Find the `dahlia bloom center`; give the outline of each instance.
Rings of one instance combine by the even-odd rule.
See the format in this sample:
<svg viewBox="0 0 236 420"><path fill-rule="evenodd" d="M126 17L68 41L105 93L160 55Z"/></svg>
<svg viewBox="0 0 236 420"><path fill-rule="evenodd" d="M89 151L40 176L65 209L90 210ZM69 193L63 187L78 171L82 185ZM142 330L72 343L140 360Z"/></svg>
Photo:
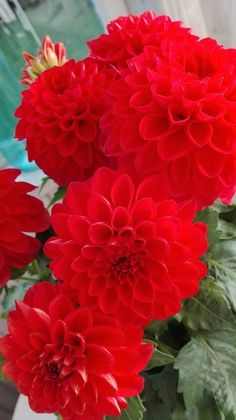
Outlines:
<svg viewBox="0 0 236 420"><path fill-rule="evenodd" d="M60 378L61 370L59 364L53 361L52 361L47 364L48 372L51 380L52 379L56 379L56 380Z"/></svg>
<svg viewBox="0 0 236 420"><path fill-rule="evenodd" d="M108 251L106 268L104 274L106 278L109 278L110 282L117 282L123 283L129 280L134 280L134 276L144 265L145 251L137 252L133 251L130 247L122 246L117 245L110 256Z"/></svg>
<svg viewBox="0 0 236 420"><path fill-rule="evenodd" d="M47 345L45 350L39 357L39 363L35 366L34 371L41 375L48 380L58 382L67 379L76 372L76 367L80 368L84 366L84 358L85 342L84 338L80 336L80 334L71 332L70 335L71 345L67 344L57 344L59 345L52 344Z"/></svg>

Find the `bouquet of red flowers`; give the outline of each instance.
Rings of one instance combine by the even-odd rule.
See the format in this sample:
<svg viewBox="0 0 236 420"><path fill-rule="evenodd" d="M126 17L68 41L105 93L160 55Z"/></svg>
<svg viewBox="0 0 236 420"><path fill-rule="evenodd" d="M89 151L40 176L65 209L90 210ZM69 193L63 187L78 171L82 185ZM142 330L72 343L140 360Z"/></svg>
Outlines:
<svg viewBox="0 0 236 420"><path fill-rule="evenodd" d="M2 376L15 382L19 391L28 397L30 407L36 412L56 413L65 420L99 420L117 418L137 420L182 420L195 419L234 420L236 416L236 232L236 208L232 200L236 189L236 50L224 48L211 38L200 39L178 22L172 22L170 18L147 12L138 16L120 17L108 25L107 33L88 42L89 54L84 60L68 59L63 43L53 44L49 37L45 37L36 58L24 52L26 63L21 81L26 85L17 111L16 139L26 139L28 158L35 161L47 176L43 183L52 178L59 186L46 211L40 199L29 194L34 187L28 183L15 181L19 170L9 169L0 171L0 265L3 317L7 317L9 333L0 339Z"/></svg>

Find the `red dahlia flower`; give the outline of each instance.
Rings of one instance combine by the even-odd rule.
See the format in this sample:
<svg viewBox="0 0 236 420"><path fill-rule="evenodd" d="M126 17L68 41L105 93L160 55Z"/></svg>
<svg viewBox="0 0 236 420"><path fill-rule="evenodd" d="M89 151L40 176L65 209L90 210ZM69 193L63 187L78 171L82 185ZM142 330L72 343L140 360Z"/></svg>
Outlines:
<svg viewBox="0 0 236 420"><path fill-rule="evenodd" d="M32 191L35 187L25 182L16 182L15 179L21 172L16 169L6 169L0 171L0 261L0 286L4 285L10 278L11 274L11 268L22 268L32 261L36 255L40 247L40 242L35 238L26 234L25 232L40 232L45 230L49 227L50 223L48 214L40 200L27 194L28 192Z"/></svg>
<svg viewBox="0 0 236 420"><path fill-rule="evenodd" d="M137 16L131 15L117 18L117 19L109 23L107 27L107 34L103 34L96 38L87 42L91 52L91 55L97 60L101 60L118 67L122 68L127 66L127 60L143 52L145 46L150 45L159 46L165 38L170 38L174 41L178 41L182 39L193 39L198 38L188 33L189 29L181 27L181 22L172 22L170 18L166 16L156 16L154 12L149 11Z"/></svg>
<svg viewBox="0 0 236 420"><path fill-rule="evenodd" d="M105 168L96 171L93 178L87 183L75 183L71 184L62 204L56 204L52 211L52 225L57 235L46 242L45 253L52 258L51 268L55 276L62 280L73 289L78 289L79 302L82 306L99 307L104 313L111 314L122 322L137 322L141 325L147 324L152 318L163 319L179 312L181 299L194 295L199 289L198 283L206 274L205 264L198 259L207 250L206 225L202 223L192 223L195 213L194 202L189 202L178 206L174 200L165 200L161 201L155 176L147 177L136 190L131 179L128 175L122 175Z"/></svg>
<svg viewBox="0 0 236 420"><path fill-rule="evenodd" d="M84 180L91 176L96 168L110 163L102 151L99 144L100 140L99 121L105 110L104 93L110 80L114 77L114 70L106 68L103 64L96 64L92 59L76 62L72 60L59 67L56 66L43 72L29 88L22 92L22 102L16 111L16 115L20 120L17 125L16 132L16 137L21 140L26 138L29 160L35 160L39 167L59 184L65 185L74 180Z"/></svg>
<svg viewBox="0 0 236 420"><path fill-rule="evenodd" d="M58 294L53 286L48 282L43 282L33 286L27 292L23 302L16 302L16 309L10 312L8 318L9 334L0 339L0 350L6 359L3 368L5 376L15 382L20 392L28 396L31 408L37 412L60 412L64 419L102 420L104 415L119 416L122 410L127 407L126 398L137 394L143 389L143 379L138 374L146 365L152 354L152 345L141 342L143 334L142 328L135 326L120 328L115 320L108 316L83 308L77 308L66 295Z"/></svg>
<svg viewBox="0 0 236 420"><path fill-rule="evenodd" d="M236 101L236 50L225 50L212 39L196 40L184 40L177 43L167 36L158 47L146 47L143 53L129 61L129 68L124 70L119 81L114 82L109 89L111 108L106 114L102 123L107 136L106 151L109 155L120 156L132 161L136 171L144 176L160 173L168 188L170 197L179 201L195 198L199 208L209 205L217 198L229 203L236 189L236 117L235 109Z"/></svg>

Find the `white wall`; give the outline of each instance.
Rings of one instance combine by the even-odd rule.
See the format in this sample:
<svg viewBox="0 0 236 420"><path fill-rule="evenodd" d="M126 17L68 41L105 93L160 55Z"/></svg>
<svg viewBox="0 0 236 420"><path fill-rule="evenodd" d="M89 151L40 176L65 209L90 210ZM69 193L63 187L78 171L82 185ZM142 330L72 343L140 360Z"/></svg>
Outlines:
<svg viewBox="0 0 236 420"><path fill-rule="evenodd" d="M216 38L219 43L223 44L227 47L236 47L236 0L125 0L129 10L133 13L139 13L148 9L153 9L159 14L164 13L169 14L174 19L179 19L183 21L186 26L190 26L193 28L193 32L201 36L210 36Z"/></svg>
<svg viewBox="0 0 236 420"><path fill-rule="evenodd" d="M208 29L209 35L215 38L226 47L232 47L236 48L236 0L199 0L205 20Z"/></svg>
<svg viewBox="0 0 236 420"><path fill-rule="evenodd" d="M159 14L168 14L174 19L183 21L186 26L192 27L193 32L201 36L211 36L217 39L219 43L223 44L227 47L236 47L236 0L93 0L98 13L105 25L109 21L119 16L130 13L137 14L149 9L156 11Z"/></svg>

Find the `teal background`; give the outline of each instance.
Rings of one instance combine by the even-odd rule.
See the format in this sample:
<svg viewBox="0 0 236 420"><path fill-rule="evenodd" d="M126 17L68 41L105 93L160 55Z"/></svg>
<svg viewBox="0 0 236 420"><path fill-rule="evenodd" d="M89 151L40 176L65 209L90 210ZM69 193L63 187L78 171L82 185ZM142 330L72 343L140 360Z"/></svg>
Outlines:
<svg viewBox="0 0 236 420"><path fill-rule="evenodd" d="M24 142L19 143L13 140L16 121L14 115L14 111L20 100L20 91L22 88L18 81L21 75L21 69L24 64L22 56L22 51L26 51L34 55L39 46L39 39L46 35L50 35L53 41L62 41L65 45L68 53L68 57L73 57L77 59L82 58L87 55L87 49L85 41L94 37L101 33L103 29L102 25L95 12L92 2L88 0L33 0L31 6L24 10L24 11L32 26L34 34L18 18L7 24L0 24L0 150L10 164L16 160L19 165L19 153L25 160L24 151Z"/></svg>

